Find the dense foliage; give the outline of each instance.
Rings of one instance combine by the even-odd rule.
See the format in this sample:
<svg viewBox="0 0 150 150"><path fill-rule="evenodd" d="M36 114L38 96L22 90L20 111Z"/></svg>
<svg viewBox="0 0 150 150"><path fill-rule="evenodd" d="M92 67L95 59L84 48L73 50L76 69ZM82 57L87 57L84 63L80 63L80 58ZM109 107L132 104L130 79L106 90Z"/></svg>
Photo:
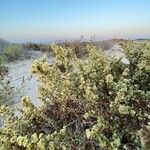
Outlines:
<svg viewBox="0 0 150 150"><path fill-rule="evenodd" d="M94 41L94 37L90 37L92 38L88 41L83 41L83 37L80 38L82 39L71 41L60 41L56 42L57 44L58 45L64 48L71 48L74 52L78 58L82 58L87 55L88 51L87 49L87 45L94 46L98 48L101 48L103 50L108 50L112 49L115 44L116 44L116 41L114 40L110 40L98 41ZM51 54L55 56L55 54L53 52L52 44L36 43L29 43L31 42L23 44L23 48L26 50L33 50L46 52Z"/></svg>
<svg viewBox="0 0 150 150"><path fill-rule="evenodd" d="M63 47L54 45L53 49L56 55L56 60L53 64L49 64L47 58L44 57L34 62L30 71L36 76L39 81L39 97L43 103L42 107L37 107L32 104L29 97L22 97L23 109L19 109L23 116L17 117L8 107L2 106L0 112L3 117L4 126L0 129L0 149L3 150L81 150L135 150L150 149L150 132L149 128L150 114L150 43L144 43L140 44L132 42L122 43L125 54L130 62L128 65L124 64L119 60L109 59L103 55L102 51L95 47L87 46L88 54L87 58L81 59L76 56L74 51L68 47L64 48Z"/></svg>

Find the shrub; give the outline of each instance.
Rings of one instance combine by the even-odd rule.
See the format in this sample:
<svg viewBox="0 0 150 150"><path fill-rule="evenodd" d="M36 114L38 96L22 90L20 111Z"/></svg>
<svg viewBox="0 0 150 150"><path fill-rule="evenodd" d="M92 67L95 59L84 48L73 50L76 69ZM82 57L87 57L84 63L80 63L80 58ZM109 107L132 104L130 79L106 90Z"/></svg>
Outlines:
<svg viewBox="0 0 150 150"><path fill-rule="evenodd" d="M8 43L8 42L1 38L0 39L0 65L4 62L5 58L4 57L4 49L7 47Z"/></svg>
<svg viewBox="0 0 150 150"><path fill-rule="evenodd" d="M0 66L3 64L4 60L4 56L2 55L0 55Z"/></svg>
<svg viewBox="0 0 150 150"><path fill-rule="evenodd" d="M11 99L12 95L12 91L13 91L10 85L9 79L8 81L6 78L8 71L9 70L5 67L1 65L0 66L0 106L4 104L7 105L11 103L13 101Z"/></svg>
<svg viewBox="0 0 150 150"><path fill-rule="evenodd" d="M2 106L0 111L4 119L4 127L0 131L0 144L2 150L25 150L23 149L32 150L92 150L114 150L149 149L150 133L149 127L150 117L149 118L150 110L150 83L150 47L149 43L140 44L138 45L132 42L130 42L123 45L126 54L131 63L128 65L123 64L120 60L113 60L106 58L100 50L94 47L89 46L87 49L90 53L86 59L79 59L70 48L64 48L60 46L52 46L56 55L56 60L51 66L48 62L47 58L44 57L37 61L36 60L32 66L31 71L39 80L39 96L43 103L42 107L36 107L31 101L29 97L22 97L23 109L19 109L23 116L17 118L8 107Z"/></svg>
<svg viewBox="0 0 150 150"><path fill-rule="evenodd" d="M8 44L8 42L1 38L0 39L0 55L2 55L4 51L4 50Z"/></svg>
<svg viewBox="0 0 150 150"><path fill-rule="evenodd" d="M9 44L4 50L4 54L7 60L11 61L17 59L21 56L22 50L22 46L18 44Z"/></svg>

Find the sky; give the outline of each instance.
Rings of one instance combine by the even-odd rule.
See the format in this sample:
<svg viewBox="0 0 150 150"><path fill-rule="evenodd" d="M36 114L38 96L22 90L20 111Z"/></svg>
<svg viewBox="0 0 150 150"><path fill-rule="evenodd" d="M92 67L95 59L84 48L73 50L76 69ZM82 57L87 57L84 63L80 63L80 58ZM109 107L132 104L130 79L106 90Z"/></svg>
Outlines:
<svg viewBox="0 0 150 150"><path fill-rule="evenodd" d="M77 39L82 36L86 39L89 39L90 37L95 35L96 39L124 38L150 38L150 0L0 0L0 37L7 39L11 41L21 42L26 41L42 41L40 42L49 41L62 40Z"/></svg>

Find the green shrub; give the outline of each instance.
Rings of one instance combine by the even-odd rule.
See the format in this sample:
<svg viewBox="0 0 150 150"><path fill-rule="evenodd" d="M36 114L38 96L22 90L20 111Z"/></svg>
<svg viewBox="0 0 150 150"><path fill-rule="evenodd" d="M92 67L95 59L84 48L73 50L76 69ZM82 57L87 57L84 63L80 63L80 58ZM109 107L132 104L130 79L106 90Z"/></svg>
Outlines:
<svg viewBox="0 0 150 150"><path fill-rule="evenodd" d="M5 67L1 65L0 66L0 106L4 104L8 105L9 104L13 101L11 99L13 91L10 85L9 79L8 81L6 78L8 71L9 70Z"/></svg>
<svg viewBox="0 0 150 150"><path fill-rule="evenodd" d="M6 59L11 61L17 59L21 56L22 50L22 46L18 44L9 44L4 50L4 54L6 58Z"/></svg>
<svg viewBox="0 0 150 150"><path fill-rule="evenodd" d="M7 47L8 43L8 42L1 38L0 39L0 65L3 64L5 59L4 54L4 49Z"/></svg>
<svg viewBox="0 0 150 150"><path fill-rule="evenodd" d="M0 55L3 54L4 50L8 44L8 42L1 38L0 39Z"/></svg>
<svg viewBox="0 0 150 150"><path fill-rule="evenodd" d="M0 57L0 66L3 64L4 60L4 56L2 54Z"/></svg>
<svg viewBox="0 0 150 150"><path fill-rule="evenodd" d="M35 107L28 97L22 97L23 109L19 109L23 116L17 118L8 107L2 106L0 110L4 120L4 127L0 129L0 145L2 150L56 150L133 150L149 149L150 133L149 127L150 117L150 63L150 43L138 44L130 42L123 45L126 55L130 62L129 66L124 64L119 60L113 60L106 58L98 48L88 46L87 49L89 53L88 57L84 60L77 57L72 49L59 46L52 46L56 55L56 60L51 66L48 62L47 58L44 57L39 60L34 62L31 69L31 73L37 77L39 81L39 97L44 104L40 107Z"/></svg>

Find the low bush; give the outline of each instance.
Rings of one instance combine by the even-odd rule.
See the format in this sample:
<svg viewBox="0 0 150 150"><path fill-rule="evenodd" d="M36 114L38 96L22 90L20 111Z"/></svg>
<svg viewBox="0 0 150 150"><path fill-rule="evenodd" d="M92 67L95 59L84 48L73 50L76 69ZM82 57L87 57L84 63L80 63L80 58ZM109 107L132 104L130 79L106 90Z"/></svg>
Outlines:
<svg viewBox="0 0 150 150"><path fill-rule="evenodd" d="M22 46L18 44L9 44L4 50L4 55L8 61L12 61L17 59L21 56L22 52Z"/></svg>
<svg viewBox="0 0 150 150"><path fill-rule="evenodd" d="M8 44L8 42L1 38L0 39L0 55L2 55L4 51L4 50Z"/></svg>
<svg viewBox="0 0 150 150"><path fill-rule="evenodd" d="M4 56L2 55L0 55L0 66L3 64L4 60Z"/></svg>
<svg viewBox="0 0 150 150"><path fill-rule="evenodd" d="M119 60L109 59L103 55L101 51L95 47L89 45L87 48L89 55L84 59L79 59L71 48L62 48L64 47L54 45L53 49L56 56L56 61L50 65L46 57L34 62L30 71L39 79L39 92L38 94L43 103L42 107L36 107L31 101L29 97L22 97L23 109L19 109L23 116L17 117L8 107L2 106L0 112L3 117L4 127L0 129L0 144L1 150L74 150L137 150L150 149L150 95L150 44L148 43L136 44L132 42L122 44L124 51L131 64L124 64Z"/></svg>
<svg viewBox="0 0 150 150"><path fill-rule="evenodd" d="M0 66L0 106L6 104L4 105L9 105L12 101L11 99L13 91L13 89L11 88L9 80L6 79L6 77L8 73L8 69L5 67L1 65Z"/></svg>
<svg viewBox="0 0 150 150"><path fill-rule="evenodd" d="M4 63L5 60L4 55L4 49L7 47L8 43L8 42L1 38L0 39L0 67L2 63Z"/></svg>

